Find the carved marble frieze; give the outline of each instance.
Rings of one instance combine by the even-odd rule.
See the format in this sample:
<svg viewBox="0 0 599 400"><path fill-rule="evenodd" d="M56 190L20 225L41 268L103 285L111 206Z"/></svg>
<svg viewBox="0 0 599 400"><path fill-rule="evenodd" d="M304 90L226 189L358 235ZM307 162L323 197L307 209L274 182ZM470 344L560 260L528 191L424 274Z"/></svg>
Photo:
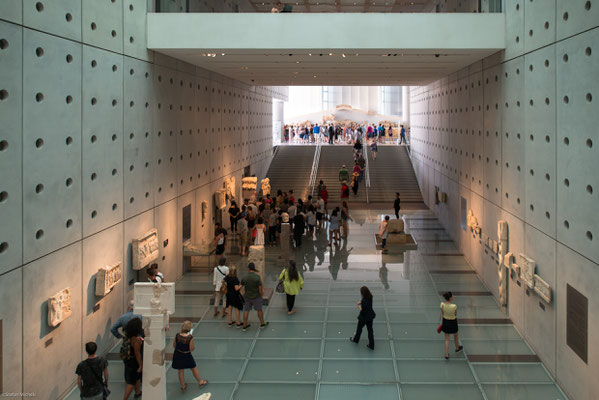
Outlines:
<svg viewBox="0 0 599 400"><path fill-rule="evenodd" d="M48 309L48 313L47 322L49 326L54 327L72 315L71 294L71 290L69 286L49 298L47 301Z"/></svg>
<svg viewBox="0 0 599 400"><path fill-rule="evenodd" d="M111 266L107 266L100 268L96 274L95 295L98 296L104 296L108 294L116 285L120 281L122 277L121 263L119 262Z"/></svg>
<svg viewBox="0 0 599 400"><path fill-rule="evenodd" d="M154 228L139 238L133 239L132 244L132 269L137 270L143 269L144 267L148 265L159 257L159 247L157 229Z"/></svg>

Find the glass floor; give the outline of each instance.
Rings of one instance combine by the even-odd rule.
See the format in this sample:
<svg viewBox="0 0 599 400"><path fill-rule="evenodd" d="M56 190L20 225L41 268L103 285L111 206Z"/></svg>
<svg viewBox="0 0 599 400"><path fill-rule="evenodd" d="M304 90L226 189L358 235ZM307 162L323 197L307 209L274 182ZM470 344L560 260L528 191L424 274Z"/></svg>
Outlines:
<svg viewBox="0 0 599 400"><path fill-rule="evenodd" d="M168 369L168 399L191 399L210 391L213 400L352 399L377 398L382 400L473 399L567 399L548 372L456 248L432 213L425 211L406 211L409 230L418 244L418 250L396 255L383 255L375 249L373 236L377 229L383 210L353 210L349 238L339 246L327 247L326 232L318 233L313 241L305 237L303 246L292 254L299 266L303 264L304 289L296 299L296 314L288 317L284 295L275 293L265 311L268 327L260 331L255 311L250 313L251 328L246 332L227 325L226 319L214 318L209 296L202 291L211 290L211 276L191 273L177 283L178 293L175 317L197 321L193 331L196 347L194 354L202 379L209 379L209 384L201 389L197 387L190 371L186 371L187 392L180 393L176 370ZM461 292L454 300L458 306L459 334L464 350L456 354L451 340L449 361L444 359L444 336L435 332L440 319L440 291ZM366 349L367 335L365 329L359 344L349 342L357 323L359 289L363 284L370 288L377 317L374 324L375 350ZM122 362L118 361L118 346L114 347L110 365L111 398L122 398L124 387ZM282 266L277 247L267 247L267 287L274 288ZM228 254L228 263L237 265L243 275L246 259ZM172 352L172 339L180 327L180 323L172 323L166 352ZM75 391L68 399L79 398ZM234 240L229 251L236 251Z"/></svg>

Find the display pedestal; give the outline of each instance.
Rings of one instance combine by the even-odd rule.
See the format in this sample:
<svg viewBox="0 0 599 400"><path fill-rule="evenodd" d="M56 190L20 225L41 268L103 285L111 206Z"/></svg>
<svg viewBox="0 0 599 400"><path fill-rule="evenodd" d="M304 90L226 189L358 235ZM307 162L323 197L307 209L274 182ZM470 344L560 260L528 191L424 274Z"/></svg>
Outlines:
<svg viewBox="0 0 599 400"><path fill-rule="evenodd" d="M167 321L167 315L175 312L175 288L174 283L159 284L149 283L136 283L134 287L134 313L142 315L145 336L143 354L143 374L142 387L143 399L166 399L166 377L165 356L166 338L165 329Z"/></svg>
<svg viewBox="0 0 599 400"><path fill-rule="evenodd" d="M280 239L281 253L280 258L286 261L290 259L290 242L291 228L289 223L281 223L281 230Z"/></svg>

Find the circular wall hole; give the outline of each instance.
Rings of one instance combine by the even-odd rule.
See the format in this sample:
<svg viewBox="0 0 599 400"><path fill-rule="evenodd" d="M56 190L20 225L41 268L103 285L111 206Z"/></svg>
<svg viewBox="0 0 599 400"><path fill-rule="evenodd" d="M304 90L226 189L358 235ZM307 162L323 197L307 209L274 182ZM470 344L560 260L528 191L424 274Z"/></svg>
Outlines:
<svg viewBox="0 0 599 400"><path fill-rule="evenodd" d="M545 99L545 104L548 105L550 104L550 100L547 96Z"/></svg>
<svg viewBox="0 0 599 400"><path fill-rule="evenodd" d="M44 231L41 229L40 229L36 232L35 236L37 240L40 240L44 235Z"/></svg>
<svg viewBox="0 0 599 400"><path fill-rule="evenodd" d="M93 219L97 217L97 211L95 210L93 210L91 214L91 218Z"/></svg>
<svg viewBox="0 0 599 400"><path fill-rule="evenodd" d="M586 96L587 103L588 102L592 102L592 95L591 93L587 93Z"/></svg>
<svg viewBox="0 0 599 400"><path fill-rule="evenodd" d="M134 7L133 4L130 4L129 9L130 11L134 11Z"/></svg>
<svg viewBox="0 0 599 400"><path fill-rule="evenodd" d="M117 104L119 102L115 99L113 99L112 101L112 105L114 108Z"/></svg>
<svg viewBox="0 0 599 400"><path fill-rule="evenodd" d="M117 173L117 169L113 169L112 171L112 175L115 176Z"/></svg>
<svg viewBox="0 0 599 400"><path fill-rule="evenodd" d="M593 192L593 189L591 185L587 185L586 187L586 191L590 194L594 193Z"/></svg>
<svg viewBox="0 0 599 400"><path fill-rule="evenodd" d="M8 98L8 91L7 91L3 89L1 90L0 91L0 100L4 101L5 100Z"/></svg>
<svg viewBox="0 0 599 400"><path fill-rule="evenodd" d="M71 104L73 100L72 96L68 95L66 98L66 102L67 104Z"/></svg>
<svg viewBox="0 0 599 400"><path fill-rule="evenodd" d="M550 176L547 172L545 175L546 180L549 181L550 181Z"/></svg>
<svg viewBox="0 0 599 400"><path fill-rule="evenodd" d="M8 147L8 142L6 140L2 140L1 142L0 140L0 151L5 151Z"/></svg>
<svg viewBox="0 0 599 400"><path fill-rule="evenodd" d="M69 54L67 54L66 58L66 62L69 63L71 63L73 60L73 56Z"/></svg>
<svg viewBox="0 0 599 400"><path fill-rule="evenodd" d="M0 254L4 253L8 248L8 244L7 242L3 242L1 243L0 244Z"/></svg>
<svg viewBox="0 0 599 400"><path fill-rule="evenodd" d="M591 232L589 231L587 231L586 234L587 239L592 240L593 240L593 236Z"/></svg>
<svg viewBox="0 0 599 400"><path fill-rule="evenodd" d="M149 192L146 192L145 195L146 198L150 197L149 196Z"/></svg>
<svg viewBox="0 0 599 400"><path fill-rule="evenodd" d="M530 207L530 211L534 211L534 205L532 204L530 204L529 209Z"/></svg>
<svg viewBox="0 0 599 400"><path fill-rule="evenodd" d="M564 220L564 227L567 229L569 229L569 222L566 220Z"/></svg>
<svg viewBox="0 0 599 400"><path fill-rule="evenodd" d="M40 138L38 138L35 143L36 148L41 148L44 144L44 140Z"/></svg>
<svg viewBox="0 0 599 400"><path fill-rule="evenodd" d="M545 217L548 219L550 219L550 213L549 212L545 212Z"/></svg>
<svg viewBox="0 0 599 400"><path fill-rule="evenodd" d="M530 106L533 106L534 104L534 103L533 99L530 99L529 102Z"/></svg>
<svg viewBox="0 0 599 400"><path fill-rule="evenodd" d="M35 51L37 57L42 57L44 55L44 51L43 48L39 47L37 47Z"/></svg>
<svg viewBox="0 0 599 400"><path fill-rule="evenodd" d="M133 140L134 138L134 133L130 133L130 140Z"/></svg>
<svg viewBox="0 0 599 400"><path fill-rule="evenodd" d="M91 30L96 30L97 26L95 22L92 22L90 26L91 28Z"/></svg>
<svg viewBox="0 0 599 400"><path fill-rule="evenodd" d="M93 181L97 179L97 175L96 173L92 173L91 176L91 180Z"/></svg>
<svg viewBox="0 0 599 400"><path fill-rule="evenodd" d="M116 134L113 134L111 138L113 140L111 141L116 141L118 137Z"/></svg>
<svg viewBox="0 0 599 400"><path fill-rule="evenodd" d="M129 41L130 43L134 43L134 37L132 36L130 36Z"/></svg>
<svg viewBox="0 0 599 400"><path fill-rule="evenodd" d="M544 27L547 31L549 29L549 25L550 26L548 21L546 21L544 25Z"/></svg>
<svg viewBox="0 0 599 400"><path fill-rule="evenodd" d="M567 21L568 19L568 12L564 12L562 17L564 21Z"/></svg>
<svg viewBox="0 0 599 400"><path fill-rule="evenodd" d="M585 54L588 56L590 56L592 53L592 51L590 47L587 47L585 50Z"/></svg>
<svg viewBox="0 0 599 400"><path fill-rule="evenodd" d="M133 107L134 105L134 101L130 101L130 107Z"/></svg>
<svg viewBox="0 0 599 400"><path fill-rule="evenodd" d="M517 200L517 204L520 204L521 202L520 198L517 198L516 202Z"/></svg>
<svg viewBox="0 0 599 400"><path fill-rule="evenodd" d="M569 54L564 54L562 58L564 62L565 62L567 63L569 58L568 55Z"/></svg>
<svg viewBox="0 0 599 400"><path fill-rule="evenodd" d="M530 141L534 141L534 135L531 134L529 137L530 139Z"/></svg>
<svg viewBox="0 0 599 400"><path fill-rule="evenodd" d="M533 30L529 30L529 36L532 37L533 35Z"/></svg>
<svg viewBox="0 0 599 400"><path fill-rule="evenodd" d="M73 141L72 137L68 136L65 141L65 142L67 146L71 145Z"/></svg>
<svg viewBox="0 0 599 400"><path fill-rule="evenodd" d="M44 9L44 7L42 3L41 2L37 2L35 6L37 11L40 12L42 12Z"/></svg>
<svg viewBox="0 0 599 400"><path fill-rule="evenodd" d="M564 179L564 185L567 187L569 187L569 179L565 178L567 179Z"/></svg>
<svg viewBox="0 0 599 400"><path fill-rule="evenodd" d="M43 101L44 97L44 95L40 92L39 91L36 95L36 100L38 103Z"/></svg>
<svg viewBox="0 0 599 400"><path fill-rule="evenodd" d="M509 198L509 195L506 191L505 196L507 198Z"/></svg>
<svg viewBox="0 0 599 400"><path fill-rule="evenodd" d="M563 140L563 141L565 145L569 145L569 138L567 137L566 136Z"/></svg>
<svg viewBox="0 0 599 400"><path fill-rule="evenodd" d="M549 67L549 60L546 59L544 63L545 67Z"/></svg>
<svg viewBox="0 0 599 400"><path fill-rule="evenodd" d="M97 100L94 96L91 100L91 102L92 106L97 104Z"/></svg>
<svg viewBox="0 0 599 400"><path fill-rule="evenodd" d="M568 96L564 96L563 98L563 102L566 104L570 103L569 102L569 98Z"/></svg>
<svg viewBox="0 0 599 400"><path fill-rule="evenodd" d="M586 1L585 4L585 10L589 11L591 8L591 3L590 1Z"/></svg>
<svg viewBox="0 0 599 400"><path fill-rule="evenodd" d="M3 50L7 49L9 45L8 41L5 39L0 39L0 49Z"/></svg>
<svg viewBox="0 0 599 400"><path fill-rule="evenodd" d="M92 68L95 68L97 66L97 62L96 60L92 60L91 63Z"/></svg>
<svg viewBox="0 0 599 400"><path fill-rule="evenodd" d="M73 182L72 178L68 178L65 183L67 187L68 187L72 186Z"/></svg>
<svg viewBox="0 0 599 400"><path fill-rule="evenodd" d="M132 171L134 170L134 165L130 165L129 170Z"/></svg>
<svg viewBox="0 0 599 400"><path fill-rule="evenodd" d="M73 224L73 223L72 219L68 219L66 222L66 228L71 228Z"/></svg>
<svg viewBox="0 0 599 400"><path fill-rule="evenodd" d="M117 205L116 203L113 203L112 208L113 211L116 211L118 206Z"/></svg>
<svg viewBox="0 0 599 400"><path fill-rule="evenodd" d="M593 146L593 143L591 139L590 138L586 140L586 146L590 148L594 147Z"/></svg>
<svg viewBox="0 0 599 400"><path fill-rule="evenodd" d="M40 184L36 185L35 191L37 194L41 193L44 189L44 188L43 184Z"/></svg>
<svg viewBox="0 0 599 400"><path fill-rule="evenodd" d="M65 18L67 22L71 22L72 20L72 15L70 13L66 13L65 16Z"/></svg>
<svg viewBox="0 0 599 400"><path fill-rule="evenodd" d="M6 191L2 191L1 193L0 191L0 203L2 203L6 201L8 197L8 193Z"/></svg>
<svg viewBox="0 0 599 400"><path fill-rule="evenodd" d="M91 141L91 143L95 143L97 140L97 139L96 135L92 135L90 139Z"/></svg>
<svg viewBox="0 0 599 400"><path fill-rule="evenodd" d="M129 200L129 201L131 205L134 201L134 197L131 197Z"/></svg>
<svg viewBox="0 0 599 400"><path fill-rule="evenodd" d="M550 138L547 134L545 138L546 143L550 143Z"/></svg>
<svg viewBox="0 0 599 400"><path fill-rule="evenodd" d="M529 172L531 176L534 176L534 170L532 169L531 168Z"/></svg>

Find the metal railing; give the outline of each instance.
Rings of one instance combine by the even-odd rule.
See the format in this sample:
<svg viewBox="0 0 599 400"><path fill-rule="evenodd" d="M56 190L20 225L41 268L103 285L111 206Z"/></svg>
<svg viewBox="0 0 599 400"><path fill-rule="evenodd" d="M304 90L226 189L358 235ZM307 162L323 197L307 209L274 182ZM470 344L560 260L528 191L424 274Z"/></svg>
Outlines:
<svg viewBox="0 0 599 400"><path fill-rule="evenodd" d="M369 203L369 198L368 189L370 186L370 175L369 170L368 149L369 145L368 141L364 141L364 136L363 134L362 142L364 143L363 147L364 151L365 163L365 188L367 200L367 203Z"/></svg>
<svg viewBox="0 0 599 400"><path fill-rule="evenodd" d="M316 183L318 167L319 163L321 148L321 141L317 140L314 156L312 167L311 171L309 184L310 190L311 195L313 196Z"/></svg>

